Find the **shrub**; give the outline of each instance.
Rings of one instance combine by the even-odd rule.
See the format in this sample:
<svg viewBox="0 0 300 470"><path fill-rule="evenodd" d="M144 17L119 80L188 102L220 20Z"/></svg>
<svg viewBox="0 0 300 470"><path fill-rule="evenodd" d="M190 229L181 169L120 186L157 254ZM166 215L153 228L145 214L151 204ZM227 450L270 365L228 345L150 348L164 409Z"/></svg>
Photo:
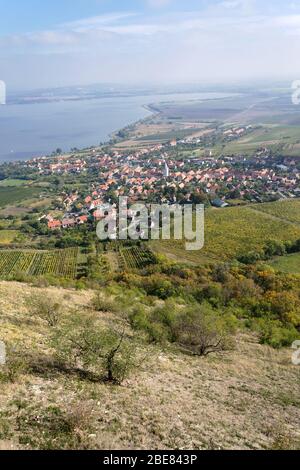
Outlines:
<svg viewBox="0 0 300 470"><path fill-rule="evenodd" d="M0 381L5 382L15 383L22 374L26 373L29 367L26 358L20 348L16 347L8 346L6 349L6 361L5 365L0 367Z"/></svg>
<svg viewBox="0 0 300 470"><path fill-rule="evenodd" d="M160 343L173 342L176 340L175 333L175 327L178 309L174 301L168 300L164 306L155 308L152 310L146 309L140 306L134 308L129 317L132 327L135 329L141 330L145 332L150 342Z"/></svg>
<svg viewBox="0 0 300 470"><path fill-rule="evenodd" d="M123 382L135 364L136 352L135 342L126 337L125 330L120 331L116 329L111 329L100 327L93 317L85 318L81 315L73 315L65 325L61 328L56 330L52 338L52 345L55 349L59 360L64 362L70 367L77 367L84 371L97 374L98 380L102 380L119 385Z"/></svg>
<svg viewBox="0 0 300 470"><path fill-rule="evenodd" d="M206 300L214 307L216 308L220 307L225 304L224 303L224 289L223 289L221 284L214 283L210 283L212 284L206 286L201 289L195 291L194 294L194 298L200 303Z"/></svg>
<svg viewBox="0 0 300 470"><path fill-rule="evenodd" d="M254 324L254 328L258 331L259 335L259 339L261 344L267 344L274 348L278 349L282 347L290 347L295 340L300 339L300 335L296 328L291 325L289 326L283 326L281 322L276 320L262 319L258 319Z"/></svg>
<svg viewBox="0 0 300 470"><path fill-rule="evenodd" d="M230 346L229 334L235 331L237 320L234 315L227 314L222 316L218 315L210 306L205 304L194 306L188 308L183 306L179 307L175 302L168 300L164 306L147 312L145 309L135 308L130 317L131 324L133 328L141 330L145 332L151 342L164 343L168 342L178 344L183 351L196 355L205 356L212 352L215 352L223 350Z"/></svg>
<svg viewBox="0 0 300 470"><path fill-rule="evenodd" d="M237 303L242 306L252 305L253 299L259 299L262 292L259 286L258 287L252 279L245 278L240 276L240 278L238 279L233 278L224 284L223 289L224 300L227 305L233 301Z"/></svg>
<svg viewBox="0 0 300 470"><path fill-rule="evenodd" d="M36 450L69 450L88 449L89 445L87 437L90 425L89 420L91 411L81 403L73 403L66 409L62 409L56 406L49 406L44 408L27 405L18 411L17 423L19 434L19 440L20 444L28 446Z"/></svg>
<svg viewBox="0 0 300 470"><path fill-rule="evenodd" d="M135 308L130 317L131 326L135 329L143 331L147 335L147 339L151 342L159 343L163 343L168 340L168 332L166 328L163 324L159 322L154 320L151 316L151 314L147 313L142 308Z"/></svg>
<svg viewBox="0 0 300 470"><path fill-rule="evenodd" d="M153 340L160 341L164 340L168 340L170 342L175 342L177 338L176 326L177 318L177 311L176 307L173 302L168 301L164 307L157 308L151 313L150 317L150 321L152 326L152 330Z"/></svg>
<svg viewBox="0 0 300 470"><path fill-rule="evenodd" d="M103 313L111 312L113 313L118 311L118 307L117 303L110 299L106 298L99 292L93 297L92 301L92 305L93 309L99 312L105 312Z"/></svg>
<svg viewBox="0 0 300 470"><path fill-rule="evenodd" d="M49 296L44 294L42 295L33 295L28 298L27 303L30 313L35 317L39 318L47 323L51 327L55 327L58 323L61 317L61 305Z"/></svg>
<svg viewBox="0 0 300 470"><path fill-rule="evenodd" d="M269 259L274 256L282 256L286 254L286 248L285 243L277 240L271 240L267 242L267 243L264 250L266 258Z"/></svg>
<svg viewBox="0 0 300 470"><path fill-rule="evenodd" d="M264 259L265 257L265 256L264 252L260 252L252 251L247 254L241 255L243 256L238 257L238 261L244 264L249 265L253 264Z"/></svg>
<svg viewBox="0 0 300 470"><path fill-rule="evenodd" d="M208 356L209 354L226 350L230 347L229 334L229 330L225 323L205 306L200 306L181 313L177 321L176 328L176 341L179 345L182 351L197 356Z"/></svg>
<svg viewBox="0 0 300 470"><path fill-rule="evenodd" d="M164 300L175 295L176 291L175 287L172 285L171 281L167 280L162 276L156 275L146 279L143 283L142 286L148 295L157 297Z"/></svg>

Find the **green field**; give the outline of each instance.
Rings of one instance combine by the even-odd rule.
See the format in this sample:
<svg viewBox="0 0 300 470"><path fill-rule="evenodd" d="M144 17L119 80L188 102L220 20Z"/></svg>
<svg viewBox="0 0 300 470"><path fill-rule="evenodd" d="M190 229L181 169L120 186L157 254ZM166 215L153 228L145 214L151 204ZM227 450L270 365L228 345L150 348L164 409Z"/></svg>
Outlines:
<svg viewBox="0 0 300 470"><path fill-rule="evenodd" d="M300 253L296 253L290 255L279 257L273 260L270 264L271 266L277 270L285 273L296 274L300 274Z"/></svg>
<svg viewBox="0 0 300 470"><path fill-rule="evenodd" d="M204 129L202 128L188 128L190 129L185 129L177 130L166 132L149 135L137 138L136 141L158 142L165 143L173 139L183 139L191 135L201 131Z"/></svg>
<svg viewBox="0 0 300 470"><path fill-rule="evenodd" d="M249 135L228 143L223 148L219 145L216 146L214 150L216 152L221 151L226 154L235 153L254 153L258 148L265 147L273 149L280 147L285 155L300 155L300 131L299 127L293 126L267 125L262 128L256 130Z"/></svg>
<svg viewBox="0 0 300 470"><path fill-rule="evenodd" d="M21 273L32 276L46 275L49 274L74 279L77 274L77 270L78 248L69 248L71 249L46 251L28 250L0 250L0 277L5 278L17 273Z"/></svg>
<svg viewBox="0 0 300 470"><path fill-rule="evenodd" d="M0 229L0 244L9 244L13 242L16 238L19 232L16 230L5 230Z"/></svg>
<svg viewBox="0 0 300 470"><path fill-rule="evenodd" d="M40 188L28 187L24 187L0 187L0 207L5 207L6 205L10 205L18 202L22 202L27 199L36 197L40 194L41 190Z"/></svg>
<svg viewBox="0 0 300 470"><path fill-rule="evenodd" d="M279 207L284 211L285 204L290 219L294 218L295 222L287 221L278 216L278 203L263 204L263 209L269 212L262 212L259 205L254 205L242 207L234 207L223 209L210 209L205 212L205 245L203 249L199 251L186 251L183 241L151 241L152 248L159 253L167 256L176 261L189 262L195 264L200 264L211 262L226 261L247 253L253 250L258 250L262 248L268 240L273 239L284 241L294 241L300 238L300 223L297 222L299 215L299 201L283 201Z"/></svg>
<svg viewBox="0 0 300 470"><path fill-rule="evenodd" d="M275 202L273 203L259 204L255 206L255 210L261 211L270 215L276 217L280 218L282 220L298 224L300 225L300 199L295 199L293 200L287 200Z"/></svg>
<svg viewBox="0 0 300 470"><path fill-rule="evenodd" d="M0 187L19 187L31 185L32 181L30 181L19 179L12 179L8 178L10 179L1 180L0 183Z"/></svg>

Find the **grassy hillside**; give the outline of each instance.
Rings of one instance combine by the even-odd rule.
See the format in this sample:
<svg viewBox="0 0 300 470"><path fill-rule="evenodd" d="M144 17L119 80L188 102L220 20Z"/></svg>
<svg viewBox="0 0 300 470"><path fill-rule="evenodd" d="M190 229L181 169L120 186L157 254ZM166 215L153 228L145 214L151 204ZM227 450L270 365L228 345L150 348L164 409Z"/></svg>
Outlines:
<svg viewBox="0 0 300 470"><path fill-rule="evenodd" d="M275 258L271 263L269 263L273 268L281 272L295 274L300 274L300 253L296 253L289 255Z"/></svg>
<svg viewBox="0 0 300 470"><path fill-rule="evenodd" d="M270 215L278 218L287 223L290 222L300 225L300 199L296 199L294 200L288 200L280 201L272 203L255 205L255 209L256 209Z"/></svg>
<svg viewBox="0 0 300 470"><path fill-rule="evenodd" d="M223 261L237 257L250 251L262 248L268 240L273 239L284 241L292 240L296 240L300 238L300 200L289 200L281 202L258 205L253 205L242 207L234 207L223 209L210 209L206 211L205 218L205 246L201 251L191 252L186 252L183 242L171 241L158 241L152 242L153 249L158 252L180 261L191 262L195 264L202 264L206 262Z"/></svg>
<svg viewBox="0 0 300 470"><path fill-rule="evenodd" d="M36 187L26 187L20 186L16 187L10 186L4 187L0 187L0 207L5 207L6 205L10 205L18 202L22 202L26 199L32 198L37 196L41 193L41 189Z"/></svg>
<svg viewBox="0 0 300 470"><path fill-rule="evenodd" d="M144 344L142 352L142 360L122 386L109 385L80 374L75 369L67 371L57 367L47 358L51 353L48 342L49 328L44 322L31 316L27 299L34 295L55 298L62 307L64 315L71 316L76 310L85 318L92 313L91 300L95 294L91 291L78 292L54 288L35 288L24 284L0 282L0 308L1 328L0 339L19 347L23 356L31 355L31 367L28 371L19 367L13 382L4 380L0 370L1 389L0 404L0 449L92 448L119 449L233 449L299 448L300 410L299 390L300 368L291 364L291 350L276 351L266 346L258 345L255 335L238 334L234 350L204 358L191 357L169 348ZM98 320L105 326L120 323L120 314L97 312Z"/></svg>
<svg viewBox="0 0 300 470"><path fill-rule="evenodd" d="M19 232L16 230L4 230L0 229L0 245L2 244L7 245L5 244L9 244L15 241L17 236Z"/></svg>
<svg viewBox="0 0 300 470"><path fill-rule="evenodd" d="M7 178L9 179L1 180L0 183L0 187L16 187L27 186L31 184L33 182L31 181L19 179Z"/></svg>
<svg viewBox="0 0 300 470"><path fill-rule="evenodd" d="M235 153L247 153L251 154L261 147L265 147L275 149L281 146L283 154L289 156L287 155L295 156L299 155L299 147L300 138L299 127L293 126L267 125L253 132L249 135L229 143L225 145L225 148L221 149L221 147L216 147L215 151L221 151L228 154Z"/></svg>

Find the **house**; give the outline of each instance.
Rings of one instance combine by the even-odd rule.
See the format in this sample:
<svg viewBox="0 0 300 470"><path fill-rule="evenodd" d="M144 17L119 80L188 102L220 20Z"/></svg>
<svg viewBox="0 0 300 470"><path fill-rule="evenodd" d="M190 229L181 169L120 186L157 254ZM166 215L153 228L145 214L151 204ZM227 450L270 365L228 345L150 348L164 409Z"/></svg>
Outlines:
<svg viewBox="0 0 300 470"><path fill-rule="evenodd" d="M48 228L51 230L57 230L61 229L62 224L61 223L60 221L56 220L52 220L48 222Z"/></svg>
<svg viewBox="0 0 300 470"><path fill-rule="evenodd" d="M83 215L78 217L77 218L76 220L78 225L82 225L86 223L87 223L88 219L88 216L87 215Z"/></svg>
<svg viewBox="0 0 300 470"><path fill-rule="evenodd" d="M63 219L62 223L62 227L65 229L67 228L74 227L76 224L76 220L72 218L66 218L68 219Z"/></svg>
<svg viewBox="0 0 300 470"><path fill-rule="evenodd" d="M97 199L93 201L92 202L89 207L89 209L90 211L96 208L102 204L102 200L101 199Z"/></svg>

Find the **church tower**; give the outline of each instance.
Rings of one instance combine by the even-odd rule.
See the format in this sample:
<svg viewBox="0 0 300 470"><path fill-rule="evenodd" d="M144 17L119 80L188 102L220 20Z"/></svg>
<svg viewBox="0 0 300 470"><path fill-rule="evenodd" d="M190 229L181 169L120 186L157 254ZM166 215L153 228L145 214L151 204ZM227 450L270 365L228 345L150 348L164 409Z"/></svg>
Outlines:
<svg viewBox="0 0 300 470"><path fill-rule="evenodd" d="M169 178L170 174L170 170L166 161L165 161L164 176L165 178Z"/></svg>

